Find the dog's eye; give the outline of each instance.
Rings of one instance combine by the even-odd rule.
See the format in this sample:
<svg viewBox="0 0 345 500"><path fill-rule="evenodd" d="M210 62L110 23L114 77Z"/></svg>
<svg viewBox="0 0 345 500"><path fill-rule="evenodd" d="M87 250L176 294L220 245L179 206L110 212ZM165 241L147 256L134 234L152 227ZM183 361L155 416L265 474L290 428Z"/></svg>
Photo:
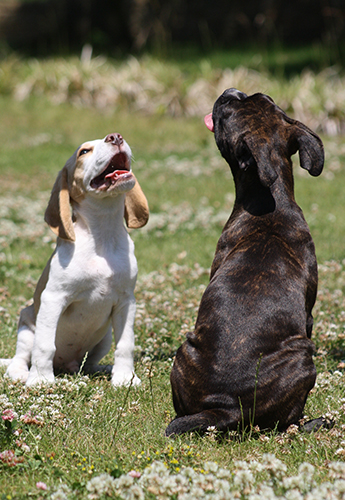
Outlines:
<svg viewBox="0 0 345 500"><path fill-rule="evenodd" d="M86 154L92 150L90 149L84 149L80 150L78 155L79 157L85 154Z"/></svg>

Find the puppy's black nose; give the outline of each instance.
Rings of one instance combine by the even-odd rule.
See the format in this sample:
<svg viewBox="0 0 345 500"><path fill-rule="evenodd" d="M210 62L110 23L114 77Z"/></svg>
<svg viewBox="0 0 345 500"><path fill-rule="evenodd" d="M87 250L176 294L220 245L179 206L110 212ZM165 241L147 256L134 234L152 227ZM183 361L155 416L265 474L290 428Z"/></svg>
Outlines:
<svg viewBox="0 0 345 500"><path fill-rule="evenodd" d="M111 133L113 134L108 134L105 139L106 144L107 143L110 142L116 145L120 146L123 142L123 138L120 134L116 133Z"/></svg>

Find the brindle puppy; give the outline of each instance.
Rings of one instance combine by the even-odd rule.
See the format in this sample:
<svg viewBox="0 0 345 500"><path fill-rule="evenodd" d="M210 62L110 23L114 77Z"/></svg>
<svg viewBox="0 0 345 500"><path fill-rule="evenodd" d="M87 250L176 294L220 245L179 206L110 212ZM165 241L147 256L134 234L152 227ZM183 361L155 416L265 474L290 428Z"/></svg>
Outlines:
<svg viewBox="0 0 345 500"><path fill-rule="evenodd" d="M264 428L284 429L300 420L309 391L314 387L316 372L312 358L314 347L311 338L313 320L312 313L317 291L317 265L313 241L301 210L295 201L291 156L299 150L300 165L313 176L318 176L323 169L324 157L323 145L319 137L303 124L290 118L267 96L259 93L249 96L235 89L228 89L216 100L212 115L205 116L205 123L214 134L217 145L222 155L231 167L236 189L236 198L233 210L219 240L211 270L210 282L202 298L194 332L187 333L187 339L177 352L171 375L171 381L176 417L166 429L166 435L170 436L194 430L205 432L210 425L221 431L241 429L251 424Z"/></svg>

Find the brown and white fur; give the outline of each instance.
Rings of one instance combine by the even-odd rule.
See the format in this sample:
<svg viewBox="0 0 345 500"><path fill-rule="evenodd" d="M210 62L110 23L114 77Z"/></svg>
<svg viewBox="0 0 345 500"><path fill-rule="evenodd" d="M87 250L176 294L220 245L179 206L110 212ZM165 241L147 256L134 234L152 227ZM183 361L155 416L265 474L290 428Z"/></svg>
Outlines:
<svg viewBox="0 0 345 500"><path fill-rule="evenodd" d="M104 139L87 142L80 146L59 173L53 188L45 216L46 221L58 237L56 247L39 280L35 291L33 304L22 310L19 321L16 353L12 360L0 360L0 365L8 365L6 375L12 379L24 381L28 387L45 382L54 382L54 370L70 373L78 372L82 364L86 372L95 372L102 368L97 364L110 350L113 330L116 344L114 362L111 372L111 379L113 386L128 384L136 385L141 382L134 372L134 319L136 307L134 292L137 274L137 263L134 253L134 245L123 223L124 216L129 227L140 227L147 223L149 213L146 198L131 170L131 149L120 134L109 134Z"/></svg>

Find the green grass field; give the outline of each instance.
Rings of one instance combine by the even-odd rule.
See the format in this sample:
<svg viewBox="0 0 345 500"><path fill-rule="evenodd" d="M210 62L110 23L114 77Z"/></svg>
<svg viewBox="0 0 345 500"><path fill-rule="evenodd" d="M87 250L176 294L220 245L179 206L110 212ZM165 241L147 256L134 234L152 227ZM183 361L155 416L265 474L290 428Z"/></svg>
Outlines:
<svg viewBox="0 0 345 500"><path fill-rule="evenodd" d="M232 498L246 499L269 498L305 499L344 498L345 484L345 345L345 224L344 220L345 148L343 137L323 137L326 153L326 167L320 178L313 178L299 168L297 155L294 159L296 199L303 210L314 238L320 270L319 295L314 311L315 322L313 338L316 345L317 385L310 395L305 410L307 418L325 415L335 420L335 428L308 435L297 432L292 428L286 433L261 433L255 428L241 434L233 433L220 442L212 431L204 437L189 435L173 440L164 438L164 429L174 414L170 393L169 376L174 353L195 321L199 302L206 284L218 237L231 211L234 195L232 179L227 165L218 152L212 134L206 129L200 116L172 117L165 113L145 114L122 108L106 110L74 106L67 102L55 105L43 97L28 98L20 102L2 94L0 98L0 142L0 357L14 355L19 310L31 299L36 282L53 248L54 238L42 219L56 173L81 142L102 137L111 132L120 132L131 146L134 156L133 168L149 201L151 213L148 227L130 232L135 244L139 270L137 288L136 347L136 371L143 384L137 389L113 389L107 379L102 377L90 379L81 375L60 377L54 387L27 390L19 383L11 383L0 374L0 411L15 411L15 420L0 420L0 499L49 498L53 500L93 498L153 499ZM110 353L104 361L113 361Z"/></svg>

